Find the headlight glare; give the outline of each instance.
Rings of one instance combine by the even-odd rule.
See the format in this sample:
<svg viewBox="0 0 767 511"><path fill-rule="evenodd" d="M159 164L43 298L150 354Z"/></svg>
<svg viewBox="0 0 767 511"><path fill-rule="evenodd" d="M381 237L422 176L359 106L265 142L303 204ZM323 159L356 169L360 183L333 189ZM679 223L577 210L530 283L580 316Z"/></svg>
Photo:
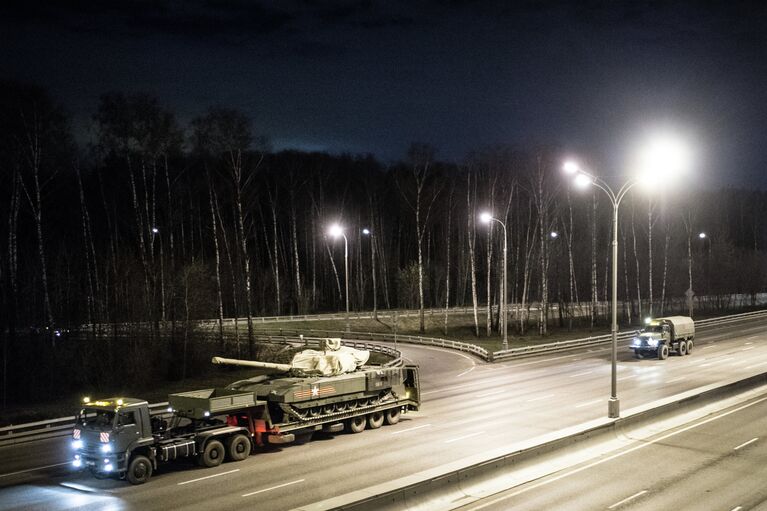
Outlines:
<svg viewBox="0 0 767 511"><path fill-rule="evenodd" d="M82 449L84 445L84 442L81 440L73 440L71 444L72 449L77 450Z"/></svg>
<svg viewBox="0 0 767 511"><path fill-rule="evenodd" d="M104 453L108 453L112 452L112 448L111 444L105 444L101 446L101 451Z"/></svg>

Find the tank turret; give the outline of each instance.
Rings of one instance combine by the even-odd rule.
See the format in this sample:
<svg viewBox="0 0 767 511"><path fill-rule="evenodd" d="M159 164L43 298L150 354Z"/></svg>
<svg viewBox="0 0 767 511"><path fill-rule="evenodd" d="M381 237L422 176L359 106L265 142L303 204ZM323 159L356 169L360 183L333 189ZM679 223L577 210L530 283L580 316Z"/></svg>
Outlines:
<svg viewBox="0 0 767 511"><path fill-rule="evenodd" d="M327 376L334 376L354 372L367 362L370 355L369 351L352 348L341 345L340 339L324 339L321 345L321 351L308 349L295 354L290 364L282 364L217 357L213 357L212 363L265 369L267 374L287 373L300 377L312 375Z"/></svg>

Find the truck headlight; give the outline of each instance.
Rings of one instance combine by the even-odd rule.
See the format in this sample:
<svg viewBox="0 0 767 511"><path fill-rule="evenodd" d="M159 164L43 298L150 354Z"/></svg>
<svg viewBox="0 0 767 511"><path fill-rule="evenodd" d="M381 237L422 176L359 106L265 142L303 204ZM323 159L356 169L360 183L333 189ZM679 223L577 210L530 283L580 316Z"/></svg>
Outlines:
<svg viewBox="0 0 767 511"><path fill-rule="evenodd" d="M108 453L112 452L112 448L111 444L105 444L101 446L101 451L104 453Z"/></svg>
<svg viewBox="0 0 767 511"><path fill-rule="evenodd" d="M657 347L658 345L658 340L656 339L649 339L648 341L648 345L652 347Z"/></svg>
<svg viewBox="0 0 767 511"><path fill-rule="evenodd" d="M106 472L110 472L113 470L113 466L111 463L107 463L106 465L105 463L104 470Z"/></svg>
<svg viewBox="0 0 767 511"><path fill-rule="evenodd" d="M71 444L72 449L77 450L82 449L84 445L84 444L83 440L73 440Z"/></svg>
<svg viewBox="0 0 767 511"><path fill-rule="evenodd" d="M72 465L76 468L77 468L81 467L82 463L83 462L79 459L75 459L74 461L73 459Z"/></svg>

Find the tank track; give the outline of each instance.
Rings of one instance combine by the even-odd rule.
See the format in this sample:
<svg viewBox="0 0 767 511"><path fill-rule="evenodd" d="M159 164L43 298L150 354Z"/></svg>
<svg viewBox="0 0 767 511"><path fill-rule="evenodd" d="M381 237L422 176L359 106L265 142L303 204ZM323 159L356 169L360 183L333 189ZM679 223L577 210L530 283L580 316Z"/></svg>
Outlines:
<svg viewBox="0 0 767 511"><path fill-rule="evenodd" d="M368 410L372 410L381 405L390 402L396 402L397 398L392 392L385 392L376 397L357 400L352 402L341 402L320 407L315 407L303 410L298 408L291 404L285 403L280 403L280 407L286 415L302 421L323 421L327 419L338 418L345 418L349 416L350 412L355 412ZM354 402L354 407L349 405Z"/></svg>

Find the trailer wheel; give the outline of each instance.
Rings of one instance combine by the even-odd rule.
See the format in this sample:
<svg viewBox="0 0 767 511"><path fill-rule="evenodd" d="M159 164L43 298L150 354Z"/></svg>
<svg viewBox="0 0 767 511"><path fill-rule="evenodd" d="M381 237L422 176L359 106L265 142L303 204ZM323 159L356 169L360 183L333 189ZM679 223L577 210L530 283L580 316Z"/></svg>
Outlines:
<svg viewBox="0 0 767 511"><path fill-rule="evenodd" d="M384 415L386 424L391 425L397 424L400 420L401 412L400 408L394 408L392 409L386 410Z"/></svg>
<svg viewBox="0 0 767 511"><path fill-rule="evenodd" d="M678 352L679 356L685 356L687 353L687 343L684 341L680 341L678 344Z"/></svg>
<svg viewBox="0 0 767 511"><path fill-rule="evenodd" d="M688 355L692 353L694 344L693 341L694 340L688 340L686 343L686 347Z"/></svg>
<svg viewBox="0 0 767 511"><path fill-rule="evenodd" d="M151 478L152 472L152 465L150 461L146 456L140 455L135 455L129 464L126 475L127 480L132 484L136 485L145 483Z"/></svg>
<svg viewBox="0 0 767 511"><path fill-rule="evenodd" d="M227 453L231 461L241 461L245 459L249 456L251 449L251 443L247 436L240 434L238 434L226 440Z"/></svg>
<svg viewBox="0 0 767 511"><path fill-rule="evenodd" d="M217 440L211 440L206 445L203 451L198 458L199 465L210 468L220 465L223 461L225 454L225 450L223 444Z"/></svg>
<svg viewBox="0 0 767 511"><path fill-rule="evenodd" d="M379 411L370 413L367 417L368 425L369 429L376 429L380 428L383 424L384 420L384 416L382 412Z"/></svg>
<svg viewBox="0 0 767 511"><path fill-rule="evenodd" d="M669 350L668 345L665 344L658 348L658 359L662 360L666 360L668 358L669 354Z"/></svg>
<svg viewBox="0 0 767 511"><path fill-rule="evenodd" d="M345 425L348 432L353 433L359 433L364 431L367 422L365 416L357 416L351 418L346 421Z"/></svg>

